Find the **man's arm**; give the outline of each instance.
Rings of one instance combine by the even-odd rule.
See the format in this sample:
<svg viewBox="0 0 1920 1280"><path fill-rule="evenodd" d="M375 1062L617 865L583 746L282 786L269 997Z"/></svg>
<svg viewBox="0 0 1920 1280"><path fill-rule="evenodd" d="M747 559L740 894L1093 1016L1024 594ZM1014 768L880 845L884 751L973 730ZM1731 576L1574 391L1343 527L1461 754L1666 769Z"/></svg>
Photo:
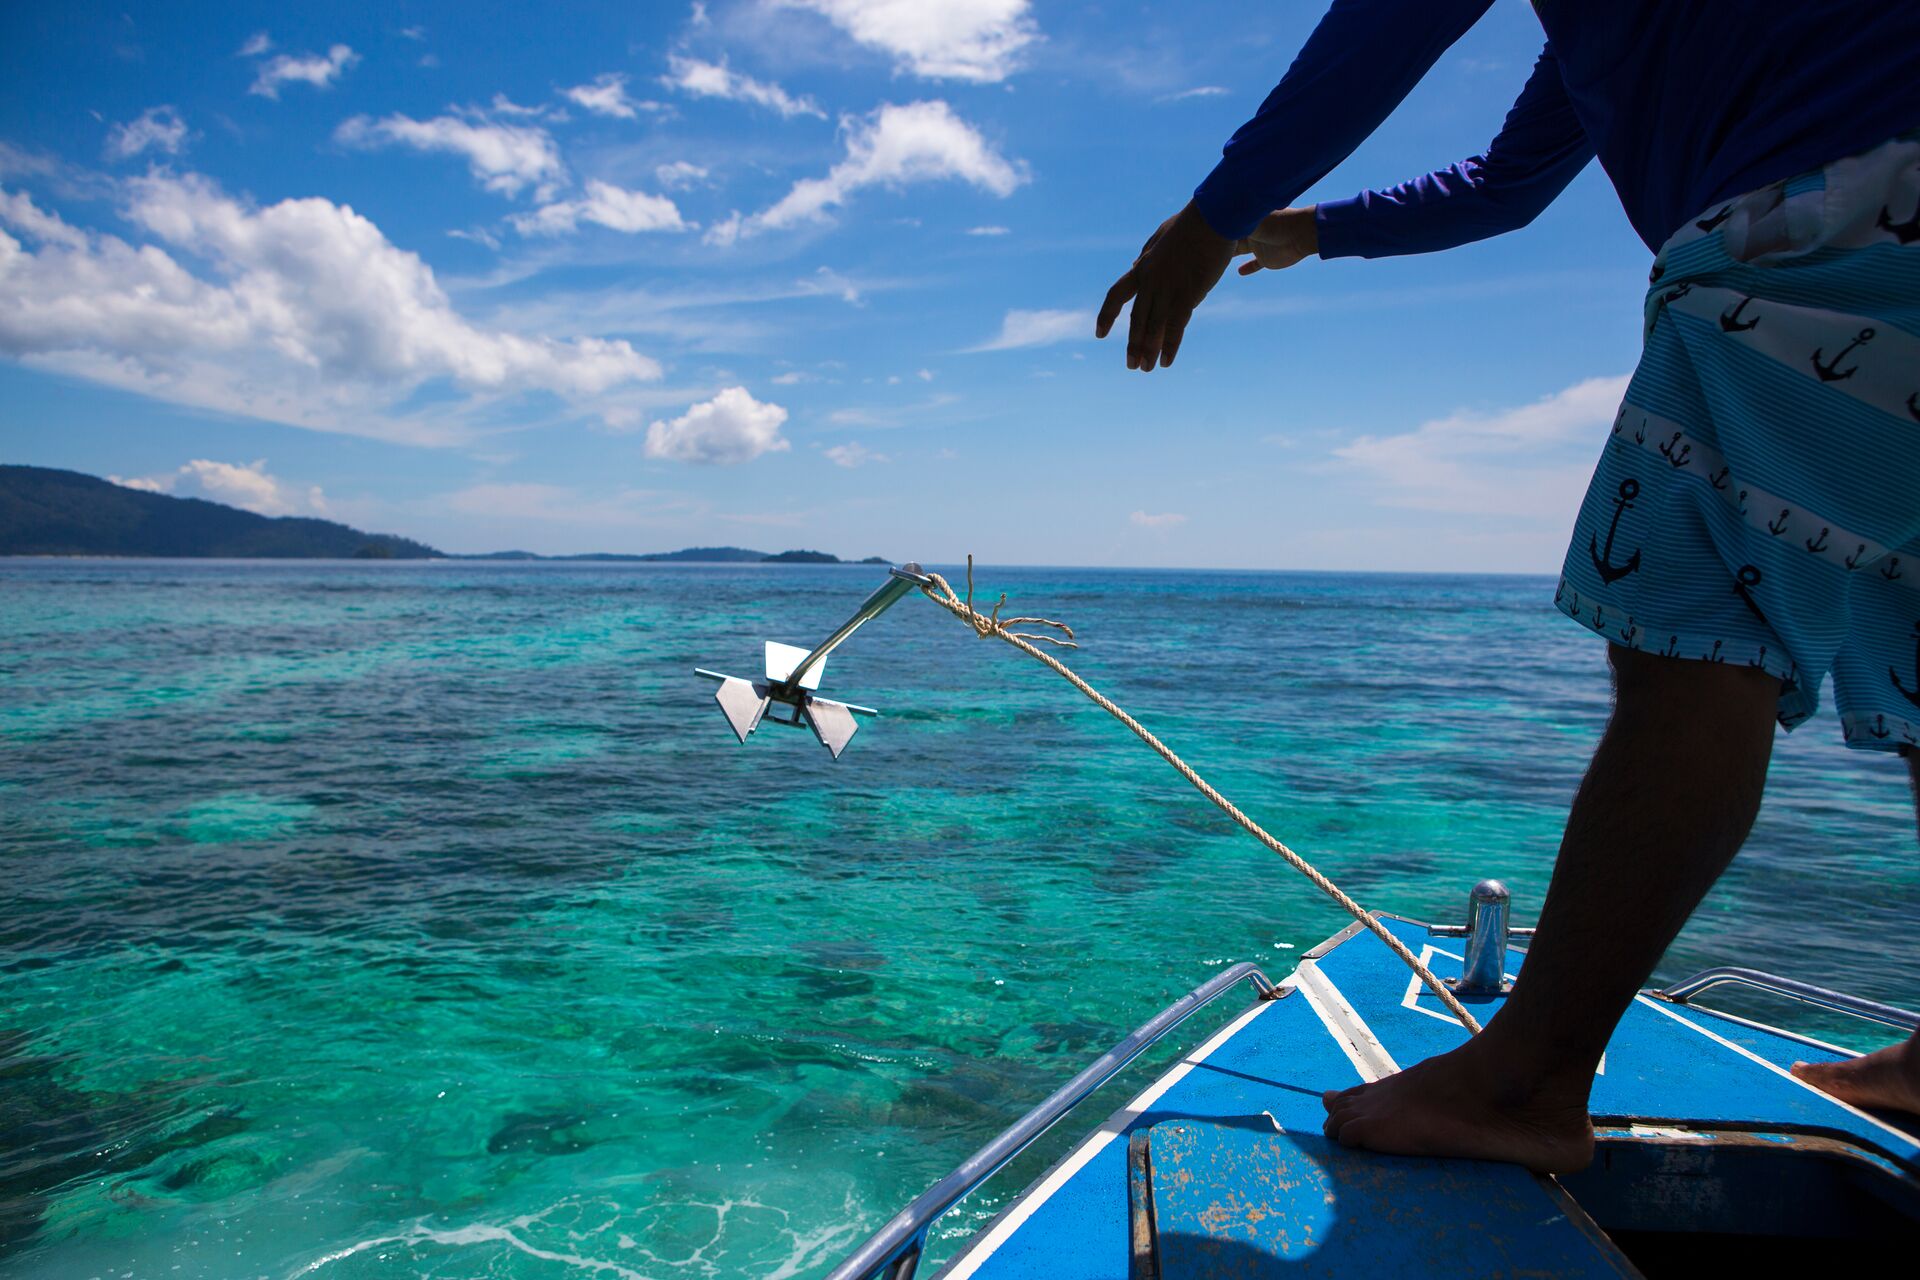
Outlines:
<svg viewBox="0 0 1920 1280"><path fill-rule="evenodd" d="M1439 56L1489 8L1492 0L1335 0L1278 87L1225 147L1222 161L1196 191L1193 202L1154 231L1132 268L1109 291L1096 323L1096 335L1105 337L1122 307L1133 298L1127 365L1144 371L1174 361L1190 315L1223 273L1235 241L1247 235L1266 214L1291 202L1361 143L1418 82Z"/></svg>
<svg viewBox="0 0 1920 1280"><path fill-rule="evenodd" d="M1594 150L1566 94L1551 45L1541 53L1533 73L1487 152L1394 187L1317 205L1315 218L1319 255L1325 258L1358 256L1370 258L1437 251L1519 229L1538 216L1594 156Z"/></svg>

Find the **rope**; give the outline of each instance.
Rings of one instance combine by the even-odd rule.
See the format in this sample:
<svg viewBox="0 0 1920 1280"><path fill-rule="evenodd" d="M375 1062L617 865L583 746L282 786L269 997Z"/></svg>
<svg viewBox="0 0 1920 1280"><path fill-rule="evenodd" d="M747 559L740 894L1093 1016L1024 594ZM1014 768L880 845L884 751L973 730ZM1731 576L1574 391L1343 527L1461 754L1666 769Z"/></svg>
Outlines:
<svg viewBox="0 0 1920 1280"><path fill-rule="evenodd" d="M1098 706L1117 719L1233 821L1271 851L1278 854L1379 939L1412 970L1433 994L1473 1035L1483 1029L1442 981L1363 907L1305 859L1259 825L1213 787L1149 730L1057 659L1034 645L1035 640L1073 649L1072 630L1063 623L1040 618L998 619L999 609L1006 601L1003 593L989 616L972 608L972 556L968 557L968 592L964 602L941 575L929 572L934 587L922 587L923 594L968 624L982 638L997 637L1054 670ZM1045 626L1066 633L1064 640L1049 635L1016 633L1006 628L1015 624Z"/></svg>

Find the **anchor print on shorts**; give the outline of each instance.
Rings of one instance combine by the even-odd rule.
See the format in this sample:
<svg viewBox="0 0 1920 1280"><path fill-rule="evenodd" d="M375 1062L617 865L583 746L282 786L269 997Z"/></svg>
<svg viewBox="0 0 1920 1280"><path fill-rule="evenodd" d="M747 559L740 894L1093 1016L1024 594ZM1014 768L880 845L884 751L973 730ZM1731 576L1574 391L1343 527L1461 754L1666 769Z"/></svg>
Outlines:
<svg viewBox="0 0 1920 1280"><path fill-rule="evenodd" d="M1916 422L1920 422L1920 392L1910 393L1905 404L1910 415Z"/></svg>
<svg viewBox="0 0 1920 1280"><path fill-rule="evenodd" d="M1728 333L1744 332L1754 329L1760 324L1761 317L1757 316L1743 320L1742 314L1747 306L1754 300L1750 297L1742 297L1737 304L1722 311L1719 317L1720 326L1723 332Z"/></svg>
<svg viewBox="0 0 1920 1280"><path fill-rule="evenodd" d="M1677 470L1689 465L1692 444L1682 444L1683 431L1675 431L1671 440L1659 446L1659 452L1667 458L1670 466Z"/></svg>
<svg viewBox="0 0 1920 1280"><path fill-rule="evenodd" d="M1762 624L1770 628L1771 624L1753 597L1752 589L1760 585L1763 576L1758 567L1752 564L1745 564L1738 570L1733 590L1739 596L1746 607Z"/></svg>
<svg viewBox="0 0 1920 1280"><path fill-rule="evenodd" d="M1892 233L1903 246L1920 239L1920 204L1917 204L1914 215L1902 223L1893 223L1891 208L1884 205L1875 224L1881 229Z"/></svg>
<svg viewBox="0 0 1920 1280"><path fill-rule="evenodd" d="M1915 687L1911 690L1904 684L1897 668L1889 666L1890 681L1906 700L1916 707L1920 707L1920 622L1915 622L1916 635L1915 648Z"/></svg>
<svg viewBox="0 0 1920 1280"><path fill-rule="evenodd" d="M1603 551L1600 547L1596 536L1590 536L1590 554L1592 561L1604 584L1608 585L1638 570L1641 562L1641 551L1637 548L1623 565L1615 565L1611 558L1620 519L1625 510L1631 509L1640 489L1637 480L1630 477L1620 483L1613 516L1609 526L1609 535Z"/></svg>
<svg viewBox="0 0 1920 1280"><path fill-rule="evenodd" d="M1871 342L1877 334L1871 326L1860 330L1852 342L1842 349L1830 360L1824 360L1824 348L1816 348L1811 357L1812 365L1822 382L1828 383L1850 379L1860 368L1857 363L1844 370L1839 369L1840 362L1857 348Z"/></svg>

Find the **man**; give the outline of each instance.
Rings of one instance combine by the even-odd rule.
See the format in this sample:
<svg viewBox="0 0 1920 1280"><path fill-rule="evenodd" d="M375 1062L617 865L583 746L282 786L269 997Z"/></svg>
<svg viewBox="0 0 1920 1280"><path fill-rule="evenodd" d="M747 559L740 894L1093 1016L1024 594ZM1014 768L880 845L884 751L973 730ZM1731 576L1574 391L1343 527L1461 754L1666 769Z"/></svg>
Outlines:
<svg viewBox="0 0 1920 1280"><path fill-rule="evenodd" d="M1181 211L1161 225L1100 308L1101 338L1130 298L1129 369L1172 366L1191 315L1236 253L1254 252L1242 275L1312 256L1373 256L1438 250L1524 226L1597 154L1655 259L1646 309L1645 350L1577 521L1555 603L1609 642L1616 707L1575 800L1527 964L1498 1016L1468 1044L1381 1081L1326 1095L1328 1136L1383 1152L1499 1158L1551 1173L1582 1169L1592 1157L1589 1088L1614 1024L1746 836L1761 800L1776 719L1789 730L1811 714L1828 672L1849 746L1904 753L1920 797L1920 494L1920 4L1797 0L1536 0L1549 41L1499 136L1483 155L1390 189L1304 209L1286 207L1368 136L1491 0L1337 0L1287 74ZM1801 1078L1847 1101L1920 1113L1920 1034L1903 1045L1842 1064L1796 1067Z"/></svg>

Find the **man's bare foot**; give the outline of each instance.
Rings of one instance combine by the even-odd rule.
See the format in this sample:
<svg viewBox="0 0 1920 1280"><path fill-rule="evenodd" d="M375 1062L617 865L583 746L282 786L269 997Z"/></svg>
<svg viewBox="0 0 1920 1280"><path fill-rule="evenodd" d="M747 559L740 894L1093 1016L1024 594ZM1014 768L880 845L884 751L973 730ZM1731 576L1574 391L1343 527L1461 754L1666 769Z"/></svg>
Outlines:
<svg viewBox="0 0 1920 1280"><path fill-rule="evenodd" d="M1380 1080L1322 1096L1328 1115L1322 1132L1345 1145L1393 1154L1479 1158L1520 1164L1536 1172L1556 1174L1582 1171L1592 1160L1594 1138L1586 1103L1591 1074L1570 1085L1541 1087L1519 1079L1500 1067L1497 1047L1476 1041Z"/></svg>
<svg viewBox="0 0 1920 1280"><path fill-rule="evenodd" d="M1790 1070L1796 1078L1846 1103L1857 1106L1887 1109L1920 1115L1920 1031L1909 1040L1854 1059L1828 1063L1795 1062Z"/></svg>

